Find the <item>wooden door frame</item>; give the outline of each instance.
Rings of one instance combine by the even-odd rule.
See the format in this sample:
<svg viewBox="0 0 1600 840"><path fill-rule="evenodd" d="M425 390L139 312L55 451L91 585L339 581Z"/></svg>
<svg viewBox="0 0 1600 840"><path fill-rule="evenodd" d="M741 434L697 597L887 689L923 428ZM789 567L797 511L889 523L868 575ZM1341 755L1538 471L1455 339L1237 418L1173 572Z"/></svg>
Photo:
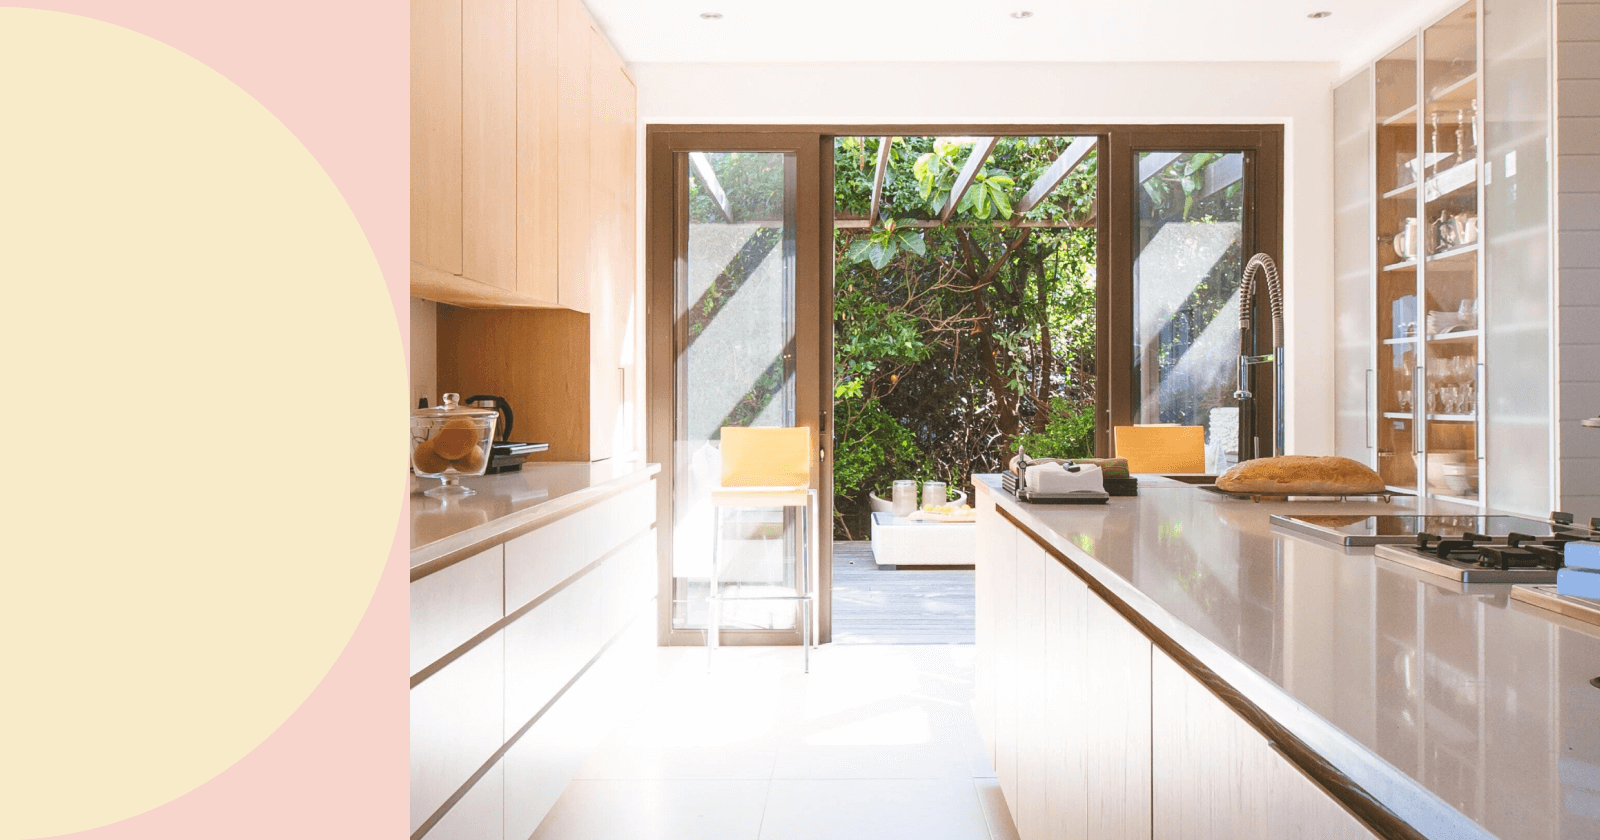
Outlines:
<svg viewBox="0 0 1600 840"><path fill-rule="evenodd" d="M671 630L673 437L675 428L673 316L675 303L675 153L700 149L771 151L779 142L816 149L818 191L810 196L801 178L797 198L802 221L808 214L817 226L811 244L797 240L797 260L811 248L817 259L815 305L802 312L797 299L797 318L815 317L817 329L817 405L813 408L797 397L797 422L811 410L822 453L818 479L818 643L831 642L833 406L832 402L834 289L833 238L833 140L840 136L1090 136L1098 137L1097 212L1096 454L1110 455L1112 425L1131 421L1131 344L1110 340L1116 329L1131 335L1132 319L1132 169L1133 152L1144 150L1246 151L1246 180L1254 186L1247 198L1246 218L1253 221L1243 243L1247 252L1265 251L1282 265L1284 127L1280 124L1239 125L1019 124L649 124L645 125L645 217L648 460L662 464L664 480L658 482L657 524L659 565L658 644L701 645L701 632ZM773 634L724 633L728 644L770 644ZM1258 428L1272 429L1272 399L1258 400ZM1258 386L1264 394L1272 391L1271 366L1258 366ZM1265 288L1258 289L1258 311L1266 312ZM1126 174L1128 190L1116 188L1116 174ZM797 263L797 293L806 276Z"/></svg>
<svg viewBox="0 0 1600 840"><path fill-rule="evenodd" d="M663 479L657 483L658 581L657 638L660 645L703 645L704 631L672 628L673 487L677 468L674 447L678 420L676 395L678 219L686 215L687 179L679 170L679 154L699 150L792 153L796 154L795 349L796 358L795 425L811 428L823 455L813 466L813 486L817 488L816 535L831 534L832 487L831 396L832 354L832 201L821 202L822 195L831 195L831 152L822 158L820 134L813 129L785 131L747 131L738 127L714 126L688 132L665 126L646 127L646 301L648 460L661 464ZM819 538L816 553L818 644L831 641L831 539ZM800 644L799 627L791 631L734 630L721 632L719 642L726 645ZM816 367L817 376L799 375L808 357Z"/></svg>
<svg viewBox="0 0 1600 840"><path fill-rule="evenodd" d="M1146 151L1193 152L1240 152L1244 154L1244 200L1241 242L1243 257L1264 251L1283 267L1283 125L1154 125L1123 128L1108 137L1101 182L1107 208L1105 216L1125 222L1101 227L1109 236L1101 250L1101 260L1110 265L1096 302L1102 307L1101 350L1108 353L1096 370L1114 375L1100 405L1102 423L1097 423L1097 437L1114 426L1134 424L1132 379L1134 347L1130 341L1105 341L1111 335L1133 336L1133 274L1137 178L1137 154ZM1272 364L1254 366L1256 399L1255 418L1260 435L1270 438L1274 425L1275 378ZM1265 282L1258 282L1254 299L1257 313L1270 313ZM1256 338L1265 338L1266 332L1258 330ZM1270 346L1255 352L1272 353Z"/></svg>

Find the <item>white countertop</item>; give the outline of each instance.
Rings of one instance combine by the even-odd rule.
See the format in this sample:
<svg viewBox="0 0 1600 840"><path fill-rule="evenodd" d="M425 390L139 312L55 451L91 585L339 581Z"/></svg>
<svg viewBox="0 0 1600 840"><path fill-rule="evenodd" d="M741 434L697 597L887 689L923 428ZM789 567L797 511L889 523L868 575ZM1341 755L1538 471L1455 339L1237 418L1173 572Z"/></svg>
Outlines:
<svg viewBox="0 0 1600 840"><path fill-rule="evenodd" d="M1568 840L1600 838L1600 690L1589 683L1600 674L1600 633L1595 628L1509 599L1509 584L1464 585L1377 559L1370 548L1346 548L1272 527L1271 513L1413 513L1418 502L1260 503L1235 500L1169 481L1141 475L1139 497L1114 498L1105 506L1023 505L999 488L1000 476L974 476L978 489L1068 557L1378 800L1429 838L1497 837L1503 840ZM1433 513L1463 512L1434 503Z"/></svg>
<svg viewBox="0 0 1600 840"><path fill-rule="evenodd" d="M410 565L414 579L422 566L434 567L488 547L565 513L640 482L660 471L659 465L638 460L610 459L596 462L539 462L525 464L521 471L462 479L462 484L476 491L473 495L440 499L415 491L410 495ZM415 487L437 486L437 479L413 479Z"/></svg>

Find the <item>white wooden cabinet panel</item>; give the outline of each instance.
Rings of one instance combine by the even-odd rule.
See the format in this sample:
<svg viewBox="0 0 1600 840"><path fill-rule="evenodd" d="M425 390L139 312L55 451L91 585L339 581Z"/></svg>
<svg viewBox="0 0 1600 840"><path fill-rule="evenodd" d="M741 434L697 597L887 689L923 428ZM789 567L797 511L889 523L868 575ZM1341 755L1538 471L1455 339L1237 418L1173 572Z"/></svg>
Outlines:
<svg viewBox="0 0 1600 840"><path fill-rule="evenodd" d="M503 587L502 546L496 546L410 584L410 673L414 675L503 617Z"/></svg>
<svg viewBox="0 0 1600 840"><path fill-rule="evenodd" d="M1087 806L1087 835L1092 838L1140 838L1150 836L1151 708L1151 643L1104 601L1090 592L1086 599L1085 668L1082 672L1086 696L1082 725L1086 736L1085 757Z"/></svg>
<svg viewBox="0 0 1600 840"><path fill-rule="evenodd" d="M589 530L588 550L591 558L598 558L615 549L652 524L655 518L656 494L655 481L649 481L621 493L591 508L592 526Z"/></svg>
<svg viewBox="0 0 1600 840"><path fill-rule="evenodd" d="M1000 542L1010 534L1010 525L995 513L993 499L987 494L977 494L979 514L975 528L977 536L975 562L975 616L974 709L978 725L991 766L995 763L995 631L994 554Z"/></svg>
<svg viewBox="0 0 1600 840"><path fill-rule="evenodd" d="M1302 838L1309 840L1371 840L1376 836L1288 760L1270 746L1265 738L1160 650L1153 656L1152 779L1153 837L1162 840L1230 840L1241 837Z"/></svg>
<svg viewBox="0 0 1600 840"><path fill-rule="evenodd" d="M595 506L578 511L505 543L506 571L506 604L508 613L516 611L544 594L551 588L579 571L594 558L586 549L586 533L593 528Z"/></svg>
<svg viewBox="0 0 1600 840"><path fill-rule="evenodd" d="M428 840L496 840L503 836L505 800L503 759L488 770L424 836Z"/></svg>
<svg viewBox="0 0 1600 840"><path fill-rule="evenodd" d="M1015 612L1017 628L1016 715L1017 736L1015 825L1021 838L1046 838L1046 742L1041 736L1046 728L1046 673L1054 666L1046 656L1045 613L1046 564L1057 565L1033 539L1022 539L1017 542Z"/></svg>
<svg viewBox="0 0 1600 840"><path fill-rule="evenodd" d="M1002 792L1022 840L1233 840L1240 838L1371 840L1375 835L1232 710L1172 660L1062 562L980 500L977 585L978 625L975 708L992 751Z"/></svg>
<svg viewBox="0 0 1600 840"><path fill-rule="evenodd" d="M1018 625L1015 609L1017 550L1018 544L1025 538L1009 526L999 540L990 559L993 569L993 590L996 596L995 625L995 768L1002 792L1014 822L1017 816L1017 746L1018 734L1017 707L1018 663L1016 658Z"/></svg>
<svg viewBox="0 0 1600 840"><path fill-rule="evenodd" d="M604 639L610 639L623 629L655 591L656 582L655 569L656 530L652 528L637 535L611 558L604 562L601 567L606 573L601 577L606 599L602 625Z"/></svg>
<svg viewBox="0 0 1600 840"><path fill-rule="evenodd" d="M604 592L597 570L572 583L505 628L506 648L505 726L507 733L514 733L544 706L593 657L600 647Z"/></svg>
<svg viewBox="0 0 1600 840"><path fill-rule="evenodd" d="M1085 669L1085 609L1090 594L1086 585L1062 564L1053 561L1046 566L1045 595L1045 653L1047 660L1045 695L1044 759L1046 796L1044 837L1060 840L1088 840L1084 764L1086 733L1083 726L1086 704L1083 676Z"/></svg>
<svg viewBox="0 0 1600 840"><path fill-rule="evenodd" d="M413 831L503 745L504 644L498 632L410 689L410 827Z"/></svg>

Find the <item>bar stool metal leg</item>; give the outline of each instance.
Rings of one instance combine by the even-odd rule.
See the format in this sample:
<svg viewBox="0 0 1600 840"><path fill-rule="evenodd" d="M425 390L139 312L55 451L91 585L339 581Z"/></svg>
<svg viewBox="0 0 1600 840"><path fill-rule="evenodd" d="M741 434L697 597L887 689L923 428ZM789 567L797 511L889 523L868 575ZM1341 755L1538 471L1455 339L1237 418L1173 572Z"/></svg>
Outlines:
<svg viewBox="0 0 1600 840"><path fill-rule="evenodd" d="M714 654L719 642L720 626L719 562L723 531L722 510L721 506L713 506L713 535L710 574L710 588L707 601L708 611L706 637L707 659L707 672L711 672Z"/></svg>
<svg viewBox="0 0 1600 840"><path fill-rule="evenodd" d="M803 668L805 673L809 673L809 654L812 637L812 605L810 589L810 552L812 548L810 532L811 520L811 508L808 495L807 502L802 508L800 533L801 551L798 564L800 573L797 582L798 593L801 597L802 642L803 652Z"/></svg>

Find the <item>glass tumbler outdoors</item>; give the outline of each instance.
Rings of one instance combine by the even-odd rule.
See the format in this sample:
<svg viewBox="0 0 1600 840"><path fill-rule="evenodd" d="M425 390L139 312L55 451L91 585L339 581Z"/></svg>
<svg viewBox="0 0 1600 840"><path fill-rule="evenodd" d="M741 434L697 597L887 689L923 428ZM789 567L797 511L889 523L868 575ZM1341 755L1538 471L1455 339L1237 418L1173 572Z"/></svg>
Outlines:
<svg viewBox="0 0 1600 840"><path fill-rule="evenodd" d="M893 483L892 498L892 511L894 516L902 518L911 516L917 509L917 483L913 480L898 480Z"/></svg>

